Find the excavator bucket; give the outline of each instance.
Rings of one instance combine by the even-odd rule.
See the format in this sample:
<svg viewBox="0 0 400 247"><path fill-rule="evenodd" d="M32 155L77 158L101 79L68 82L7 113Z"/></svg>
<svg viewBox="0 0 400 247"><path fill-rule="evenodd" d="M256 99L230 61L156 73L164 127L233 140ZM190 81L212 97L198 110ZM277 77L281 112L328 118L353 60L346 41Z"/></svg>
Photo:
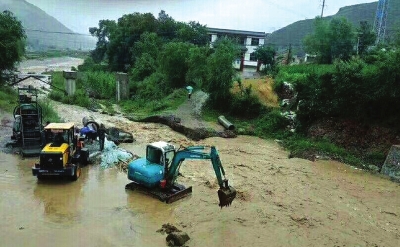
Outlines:
<svg viewBox="0 0 400 247"><path fill-rule="evenodd" d="M228 186L224 188L220 188L218 191L219 203L220 201L219 205L221 208L224 207L230 206L233 200L235 199L236 195L236 191L233 187L229 186Z"/></svg>

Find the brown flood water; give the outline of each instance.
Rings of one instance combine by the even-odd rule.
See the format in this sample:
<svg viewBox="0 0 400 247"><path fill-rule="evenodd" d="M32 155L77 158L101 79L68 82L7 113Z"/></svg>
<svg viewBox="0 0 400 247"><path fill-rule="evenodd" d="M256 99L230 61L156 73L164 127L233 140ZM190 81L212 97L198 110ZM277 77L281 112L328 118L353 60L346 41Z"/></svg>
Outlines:
<svg viewBox="0 0 400 247"><path fill-rule="evenodd" d="M208 161L187 161L181 170L184 176L179 178L181 183L193 186L193 195L172 204L166 204L142 194L125 190L124 186L129 183L126 174L115 169L102 169L97 165L90 165L84 168L81 178L75 182L53 180L39 181L31 175L31 166L35 159L22 159L16 155L0 153L0 246L166 246L165 235L156 232L165 223L172 223L188 233L191 238L188 246L369 246L399 246L400 240L400 186L382 177L357 170L340 163L329 161L312 162L300 159L287 159L287 153L275 143L252 137L241 136L235 139L212 138L205 140L204 144L217 146L231 183L238 191L238 196L230 208L218 209L215 177ZM142 155L144 142L126 146Z"/></svg>
<svg viewBox="0 0 400 247"><path fill-rule="evenodd" d="M0 246L139 246L165 246L165 236L155 232L161 227L160 221L168 222L171 216L170 205L160 203L153 199L140 194L125 191L124 186L129 182L125 174L115 169L104 170L96 166L89 166L84 168L80 179L76 182L53 180L39 181L31 175L31 166L35 159L29 159L21 160L18 156L0 153Z"/></svg>
<svg viewBox="0 0 400 247"><path fill-rule="evenodd" d="M143 157L146 143L163 140L186 146L193 145L213 145L217 147L229 181L239 193L231 207L222 209L218 207L217 191L218 187L210 161L185 161L180 170L184 176L178 178L178 182L193 187L193 194L189 197L168 205L142 194L125 190L124 186L130 182L124 173L114 169L103 170L96 164L84 168L82 176L77 182L61 181L39 181L31 175L31 166L36 159L21 160L17 155L0 153L0 246L166 246L165 235L156 232L164 224L169 222L188 233L191 239L187 244L191 247L218 246L246 247L253 246L400 246L400 185L378 175L371 174L333 161L311 161L300 159L289 159L287 152L274 141L247 136L239 136L233 139L209 138L200 142L194 142L162 125L131 122L122 117L90 112L80 107L55 104L58 112L62 113L65 121L73 121L79 126L82 117L92 115L111 126L120 127L133 134L137 142L120 146ZM11 127L0 129L0 136L9 135Z"/></svg>

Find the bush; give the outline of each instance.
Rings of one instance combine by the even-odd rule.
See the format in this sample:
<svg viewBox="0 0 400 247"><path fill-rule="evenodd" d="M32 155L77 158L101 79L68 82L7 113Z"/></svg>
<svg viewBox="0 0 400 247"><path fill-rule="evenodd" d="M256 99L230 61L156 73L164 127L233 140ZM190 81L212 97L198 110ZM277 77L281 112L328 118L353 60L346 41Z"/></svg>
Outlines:
<svg viewBox="0 0 400 247"><path fill-rule="evenodd" d="M57 113L54 109L49 100L45 99L39 101L39 104L42 108L43 122L48 122L46 121L53 122L61 122L61 120Z"/></svg>
<svg viewBox="0 0 400 247"><path fill-rule="evenodd" d="M17 100L18 98L17 93L15 90L8 86L3 86L3 84L0 88L0 108L4 110L9 111L11 112L17 104Z"/></svg>
<svg viewBox="0 0 400 247"><path fill-rule="evenodd" d="M92 72L99 71L106 72L110 71L107 64L99 64L94 62L93 58L89 57L84 60L84 63L78 66L78 70L82 72Z"/></svg>
<svg viewBox="0 0 400 247"><path fill-rule="evenodd" d="M246 88L242 94L238 94L232 95L232 101L230 106L230 110L229 110L231 115L245 117L256 117L260 115L265 108L260 102L258 98L250 92L252 92L251 86L247 88Z"/></svg>
<svg viewBox="0 0 400 247"><path fill-rule="evenodd" d="M163 74L159 73L156 72L147 77L142 81L138 82L132 82L130 87L134 96L135 99L156 100L163 98L167 95L172 91L171 89L167 88Z"/></svg>
<svg viewBox="0 0 400 247"><path fill-rule="evenodd" d="M270 111L265 113L265 115L261 116L257 122L256 129L256 133L258 136L265 137L271 137L278 138L282 137L289 122L286 118L282 116L281 111L277 109L273 109Z"/></svg>
<svg viewBox="0 0 400 247"><path fill-rule="evenodd" d="M84 73L82 77L78 79L77 84L82 85L82 89L87 92L89 96L99 99L110 99L115 97L116 91L116 81L115 76L111 73L100 71L93 72L88 72Z"/></svg>
<svg viewBox="0 0 400 247"><path fill-rule="evenodd" d="M63 92L56 90L53 89L48 95L49 98L55 101L57 101L61 102L65 96L65 94Z"/></svg>

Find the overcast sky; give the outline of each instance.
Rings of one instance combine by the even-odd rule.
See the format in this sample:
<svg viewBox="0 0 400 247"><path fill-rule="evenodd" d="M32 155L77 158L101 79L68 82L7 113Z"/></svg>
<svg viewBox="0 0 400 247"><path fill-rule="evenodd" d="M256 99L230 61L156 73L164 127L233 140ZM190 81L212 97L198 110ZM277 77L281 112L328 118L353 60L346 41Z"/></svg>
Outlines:
<svg viewBox="0 0 400 247"><path fill-rule="evenodd" d="M26 0L40 8L57 19L66 26L75 32L84 33L88 33L89 27L98 26L98 21L104 19L111 19L116 20L124 14L136 12L144 13L151 12L157 17L160 10L164 10L173 18L178 21L196 21L209 27L252 31L271 32L288 25L299 20L312 19L321 14L322 4L323 0L292 0L288 1L278 0ZM335 14L342 7L356 4L372 2L377 2L377 0L325 0L324 16Z"/></svg>

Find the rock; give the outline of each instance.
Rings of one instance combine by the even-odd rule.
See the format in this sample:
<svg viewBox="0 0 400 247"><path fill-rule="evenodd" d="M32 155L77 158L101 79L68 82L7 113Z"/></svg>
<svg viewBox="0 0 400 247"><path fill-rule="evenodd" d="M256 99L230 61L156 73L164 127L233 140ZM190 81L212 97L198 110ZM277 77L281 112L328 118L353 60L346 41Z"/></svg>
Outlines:
<svg viewBox="0 0 400 247"><path fill-rule="evenodd" d="M166 240L167 242L172 244L173 242L173 246L183 246L190 238L187 233L183 232L171 232L166 238Z"/></svg>
<svg viewBox="0 0 400 247"><path fill-rule="evenodd" d="M173 225L169 223L165 224L163 224L161 229L157 230L157 232L164 234L162 233L166 233L169 234L175 232L180 232L180 230L176 227Z"/></svg>
<svg viewBox="0 0 400 247"><path fill-rule="evenodd" d="M128 143L132 143L134 140L133 135L130 133L124 132L120 132L119 134L119 138L120 142Z"/></svg>
<svg viewBox="0 0 400 247"><path fill-rule="evenodd" d="M132 134L124 131L120 129L116 128L110 128L106 130L106 131L108 135L107 138L108 140L112 141L117 144L122 143L131 143L135 141Z"/></svg>
<svg viewBox="0 0 400 247"><path fill-rule="evenodd" d="M368 168L370 171L377 173L379 173L380 168L377 166L373 165L369 165Z"/></svg>

